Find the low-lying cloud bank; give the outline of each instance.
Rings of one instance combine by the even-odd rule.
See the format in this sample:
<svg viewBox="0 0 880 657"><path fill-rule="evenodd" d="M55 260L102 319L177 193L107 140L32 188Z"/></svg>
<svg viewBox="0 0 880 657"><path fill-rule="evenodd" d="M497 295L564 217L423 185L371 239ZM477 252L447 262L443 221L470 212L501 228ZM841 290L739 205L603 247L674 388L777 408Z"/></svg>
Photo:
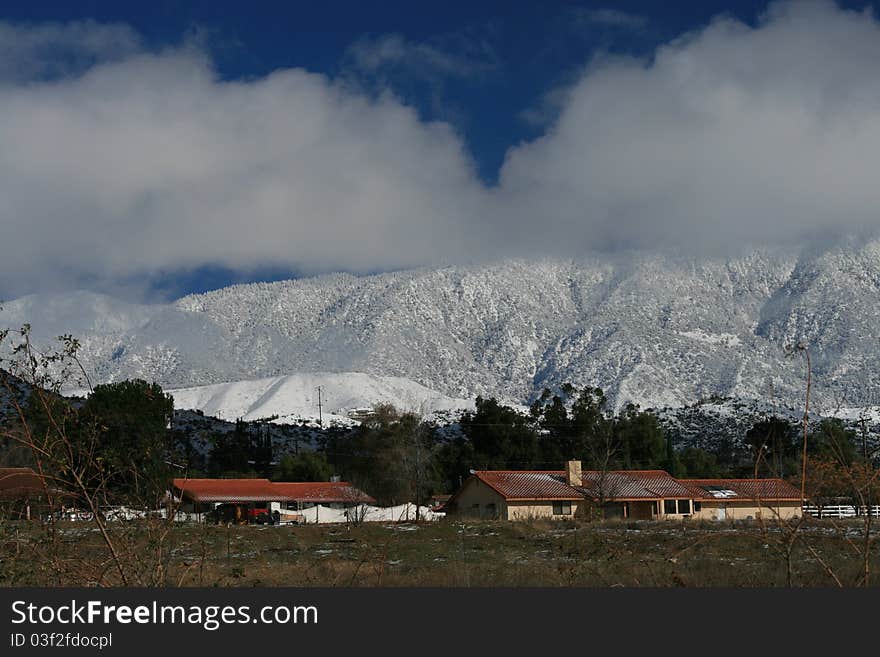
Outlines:
<svg viewBox="0 0 880 657"><path fill-rule="evenodd" d="M755 27L724 17L659 48L652 59L596 58L567 92L560 114L542 138L510 148L495 188L483 186L461 137L446 123L427 123L390 93L374 98L343 82L294 68L254 80L228 82L217 77L208 54L195 43L153 52L127 27L84 23L44 26L0 24L0 268L0 296L88 281L98 286L113 280L211 264L238 269L283 265L306 273L334 270L369 271L537 253L569 256L595 250L665 246L702 251L830 238L880 228L880 76L880 25L870 11L844 11L829 1L772 3Z"/></svg>

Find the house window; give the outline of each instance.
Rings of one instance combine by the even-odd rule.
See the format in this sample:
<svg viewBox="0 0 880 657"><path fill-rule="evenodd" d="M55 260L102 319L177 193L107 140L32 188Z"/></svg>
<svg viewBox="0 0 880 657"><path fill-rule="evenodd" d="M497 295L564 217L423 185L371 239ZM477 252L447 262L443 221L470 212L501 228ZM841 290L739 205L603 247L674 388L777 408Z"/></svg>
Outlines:
<svg viewBox="0 0 880 657"><path fill-rule="evenodd" d="M664 514L676 514L676 500L664 500Z"/></svg>
<svg viewBox="0 0 880 657"><path fill-rule="evenodd" d="M571 502L566 501L564 502L553 502L553 515L571 515Z"/></svg>
<svg viewBox="0 0 880 657"><path fill-rule="evenodd" d="M485 517L488 519L496 519L497 515L495 503L490 503L485 506Z"/></svg>
<svg viewBox="0 0 880 657"><path fill-rule="evenodd" d="M701 511L701 502L697 501L693 501L693 509L694 513L697 513Z"/></svg>
<svg viewBox="0 0 880 657"><path fill-rule="evenodd" d="M691 514L690 504L690 500L677 500L678 512L680 514Z"/></svg>

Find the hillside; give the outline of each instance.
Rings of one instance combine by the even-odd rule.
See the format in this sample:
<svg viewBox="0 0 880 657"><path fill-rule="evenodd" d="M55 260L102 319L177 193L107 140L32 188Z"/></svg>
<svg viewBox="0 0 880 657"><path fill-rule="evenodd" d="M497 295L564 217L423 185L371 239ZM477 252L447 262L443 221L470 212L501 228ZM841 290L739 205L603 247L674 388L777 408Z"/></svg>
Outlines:
<svg viewBox="0 0 880 657"><path fill-rule="evenodd" d="M169 390L177 409L198 409L207 415L228 420L241 419L248 421L269 418L288 424L315 420L318 416L318 387L321 387L322 417L324 424L335 425L352 424L352 417L358 410L371 408L382 403L390 403L401 411L411 411L427 418L441 416L447 412L473 408L473 401L445 397L410 381L397 377L381 377L356 373L294 375L224 384Z"/></svg>

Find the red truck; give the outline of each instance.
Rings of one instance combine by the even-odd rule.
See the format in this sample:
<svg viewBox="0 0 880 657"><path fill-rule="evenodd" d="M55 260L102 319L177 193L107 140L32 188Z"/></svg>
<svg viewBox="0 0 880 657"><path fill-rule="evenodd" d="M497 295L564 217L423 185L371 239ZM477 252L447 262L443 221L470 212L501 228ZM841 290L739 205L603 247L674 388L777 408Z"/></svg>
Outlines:
<svg viewBox="0 0 880 657"><path fill-rule="evenodd" d="M268 508L262 507L250 507L247 513L248 522L254 524L277 524L280 520L280 515L277 511L272 513Z"/></svg>

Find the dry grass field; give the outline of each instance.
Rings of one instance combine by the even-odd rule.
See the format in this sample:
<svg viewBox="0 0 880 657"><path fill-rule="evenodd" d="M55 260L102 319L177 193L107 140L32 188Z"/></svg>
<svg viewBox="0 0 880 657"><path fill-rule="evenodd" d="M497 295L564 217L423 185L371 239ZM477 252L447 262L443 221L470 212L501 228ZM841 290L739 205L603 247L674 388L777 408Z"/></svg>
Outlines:
<svg viewBox="0 0 880 657"><path fill-rule="evenodd" d="M776 525L681 522L461 522L449 520L428 524L388 524L281 526L219 526L180 524L161 534L136 522L111 524L110 530L125 568L159 576L129 580L175 586L439 587L775 587L788 585L788 566L790 562L792 587L852 586L864 574L862 523L838 521L808 521L795 533ZM87 523L63 525L54 537L33 524L5 522L0 527L0 586L119 585L121 580L98 530ZM872 573L880 572L880 556L874 547L869 565ZM873 575L868 582L875 585L880 579Z"/></svg>

